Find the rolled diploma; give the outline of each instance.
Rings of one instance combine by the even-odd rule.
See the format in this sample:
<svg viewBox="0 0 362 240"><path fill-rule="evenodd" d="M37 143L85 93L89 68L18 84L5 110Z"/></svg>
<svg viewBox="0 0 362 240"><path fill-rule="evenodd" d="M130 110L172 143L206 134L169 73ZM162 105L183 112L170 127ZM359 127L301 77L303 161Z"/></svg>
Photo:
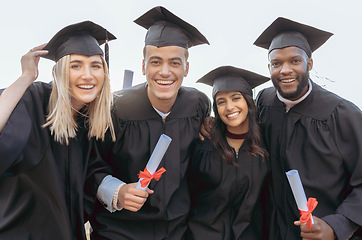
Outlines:
<svg viewBox="0 0 362 240"><path fill-rule="evenodd" d="M287 177L293 193L298 208L303 211L308 211L307 200L302 183L299 175L298 170L291 170L287 172L286 173ZM314 224L313 217L312 219L312 224Z"/></svg>
<svg viewBox="0 0 362 240"><path fill-rule="evenodd" d="M162 134L159 139L154 149L146 166L149 173L153 175L156 171L162 159L172 140L171 138L164 134ZM141 187L141 180L144 178L140 178L136 186L136 188L145 190L148 186L148 184L145 188Z"/></svg>

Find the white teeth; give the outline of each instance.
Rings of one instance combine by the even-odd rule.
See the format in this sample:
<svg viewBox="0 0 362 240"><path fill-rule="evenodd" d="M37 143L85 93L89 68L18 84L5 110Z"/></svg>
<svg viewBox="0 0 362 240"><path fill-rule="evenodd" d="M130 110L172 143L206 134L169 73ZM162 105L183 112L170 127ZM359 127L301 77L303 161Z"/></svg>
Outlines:
<svg viewBox="0 0 362 240"><path fill-rule="evenodd" d="M157 84L164 85L169 85L173 83L175 81L167 80L157 80L157 82L156 80Z"/></svg>
<svg viewBox="0 0 362 240"><path fill-rule="evenodd" d="M284 79L280 81L284 83L289 83L295 81L294 77L293 79Z"/></svg>
<svg viewBox="0 0 362 240"><path fill-rule="evenodd" d="M238 112L234 113L226 116L229 118L236 116L240 113Z"/></svg>
<svg viewBox="0 0 362 240"><path fill-rule="evenodd" d="M77 87L84 89L90 89L94 87L94 85L80 85Z"/></svg>

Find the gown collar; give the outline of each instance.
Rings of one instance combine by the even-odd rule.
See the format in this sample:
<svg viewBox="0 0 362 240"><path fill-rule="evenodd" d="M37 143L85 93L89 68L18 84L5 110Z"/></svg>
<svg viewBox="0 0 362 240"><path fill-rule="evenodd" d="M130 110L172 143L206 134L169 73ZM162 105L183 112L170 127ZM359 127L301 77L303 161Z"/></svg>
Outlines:
<svg viewBox="0 0 362 240"><path fill-rule="evenodd" d="M309 87L309 88L307 92L300 98L294 101L284 98L280 95L279 91L277 91L277 95L278 99L286 105L286 112L287 112L293 107L297 104L301 102L311 93L312 89L312 84L310 78L308 83Z"/></svg>

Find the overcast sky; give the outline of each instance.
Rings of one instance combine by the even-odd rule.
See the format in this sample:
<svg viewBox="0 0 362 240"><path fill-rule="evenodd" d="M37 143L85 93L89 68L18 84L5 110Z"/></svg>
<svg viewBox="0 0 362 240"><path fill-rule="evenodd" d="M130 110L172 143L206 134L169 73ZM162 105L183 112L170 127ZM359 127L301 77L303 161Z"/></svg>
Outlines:
<svg viewBox="0 0 362 240"><path fill-rule="evenodd" d="M311 72L312 79L329 90L353 102L362 109L362 84L360 59L362 55L362 48L358 45L362 39L362 18L360 1L308 0L301 1L261 0L250 1L236 0L209 1L195 0L172 1L136 0L112 0L102 1L88 0L74 1L68 0L57 1L29 0L19 1L13 0L1 6L2 12L0 19L1 36L0 40L1 50L0 64L2 72L0 83L0 88L7 87L21 75L20 58L33 47L47 42L57 32L65 26L86 20L90 20L104 27L117 36L117 40L110 42L110 70L112 90L120 90L123 85L123 77L125 69L134 71L133 85L146 81L141 72L142 52L146 30L132 22L138 17L155 6L163 6L178 16L196 27L209 41L211 45L200 45L190 49L190 71L188 77L184 79L183 85L196 87L211 97L211 87L194 83L198 79L211 70L222 65L231 65L269 76L267 65L267 50L254 46L253 43L263 30L273 22L277 17L281 16L334 33L332 37L321 47L313 53L314 68ZM51 69L54 64L49 60L41 58L39 81L51 82ZM262 88L272 85L268 81Z"/></svg>

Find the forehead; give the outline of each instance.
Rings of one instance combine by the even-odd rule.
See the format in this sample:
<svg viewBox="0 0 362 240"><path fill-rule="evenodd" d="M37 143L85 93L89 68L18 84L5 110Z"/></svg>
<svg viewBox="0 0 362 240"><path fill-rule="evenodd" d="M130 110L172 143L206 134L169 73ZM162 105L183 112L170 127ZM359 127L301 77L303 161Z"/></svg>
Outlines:
<svg viewBox="0 0 362 240"><path fill-rule="evenodd" d="M236 91L230 91L226 92L222 91L218 91L215 96L215 100L217 100L221 98L225 98L230 97L236 94L238 95L242 95L241 94L240 92L235 90Z"/></svg>
<svg viewBox="0 0 362 240"><path fill-rule="evenodd" d="M147 59L151 57L156 57L168 59L171 58L181 58L183 61L185 58L185 54L187 50L184 48L177 46L170 46L158 47L150 45L147 45L145 48L145 58Z"/></svg>
<svg viewBox="0 0 362 240"><path fill-rule="evenodd" d="M308 57L305 51L298 47L292 46L283 48L279 49L276 49L272 50L269 54L269 60L284 58L298 57L299 56L304 58L308 58Z"/></svg>
<svg viewBox="0 0 362 240"><path fill-rule="evenodd" d="M97 54L89 56L80 54L70 54L70 61L79 60L84 60L97 61L101 61L101 55Z"/></svg>

